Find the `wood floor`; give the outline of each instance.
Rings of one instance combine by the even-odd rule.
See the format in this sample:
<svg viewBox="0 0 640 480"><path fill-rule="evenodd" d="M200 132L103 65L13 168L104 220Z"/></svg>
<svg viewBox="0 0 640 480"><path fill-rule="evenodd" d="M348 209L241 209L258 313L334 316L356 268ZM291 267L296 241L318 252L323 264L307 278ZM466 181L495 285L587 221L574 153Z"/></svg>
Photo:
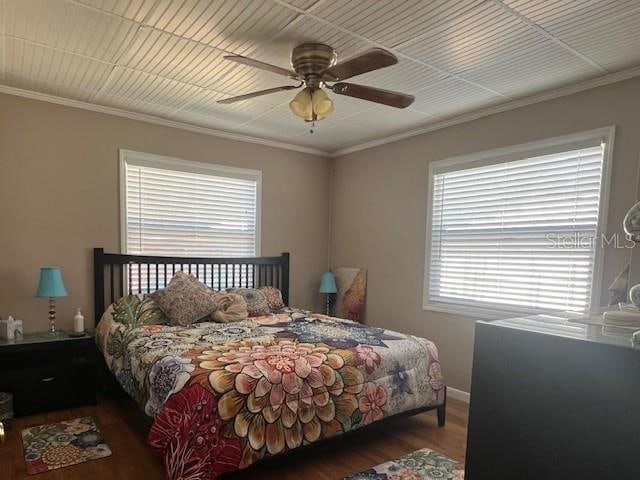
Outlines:
<svg viewBox="0 0 640 480"><path fill-rule="evenodd" d="M11 480L28 478L39 480L97 480L108 479L129 480L164 479L164 471L160 459L151 455L146 446L146 429L134 403L126 398L102 398L97 407L86 407L49 413L15 420L7 435L7 441L0 445L0 477L4 480ZM438 429L435 410L413 417L393 420L378 426L373 426L344 438L339 438L253 466L247 470L225 476L222 480L335 480L424 447L433 448L457 460L464 460L468 412L467 405L451 398L448 402L446 426ZM110 457L34 476L26 475L20 436L21 429L31 426L73 418L81 416L93 416L114 454Z"/></svg>

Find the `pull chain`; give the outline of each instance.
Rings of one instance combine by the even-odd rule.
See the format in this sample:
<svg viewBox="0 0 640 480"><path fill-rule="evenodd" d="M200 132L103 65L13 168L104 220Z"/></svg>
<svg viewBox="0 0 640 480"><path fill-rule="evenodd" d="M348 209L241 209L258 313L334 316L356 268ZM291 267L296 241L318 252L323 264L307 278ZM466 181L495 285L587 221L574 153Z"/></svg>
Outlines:
<svg viewBox="0 0 640 480"><path fill-rule="evenodd" d="M314 133L315 124L315 121L312 121L312 125L310 131L309 130L310 134L312 134Z"/></svg>

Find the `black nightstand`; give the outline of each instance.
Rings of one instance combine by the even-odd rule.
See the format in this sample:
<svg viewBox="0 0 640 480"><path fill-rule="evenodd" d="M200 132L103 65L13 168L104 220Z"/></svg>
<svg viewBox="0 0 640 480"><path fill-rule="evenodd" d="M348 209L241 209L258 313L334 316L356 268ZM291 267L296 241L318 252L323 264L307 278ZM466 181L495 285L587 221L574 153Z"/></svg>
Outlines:
<svg viewBox="0 0 640 480"><path fill-rule="evenodd" d="M62 333L54 337L48 337L46 333L27 334L20 340L0 340L0 391L13 393L13 414L17 417L54 410L96 403L96 361L98 353L93 337L86 335L79 337L71 337Z"/></svg>

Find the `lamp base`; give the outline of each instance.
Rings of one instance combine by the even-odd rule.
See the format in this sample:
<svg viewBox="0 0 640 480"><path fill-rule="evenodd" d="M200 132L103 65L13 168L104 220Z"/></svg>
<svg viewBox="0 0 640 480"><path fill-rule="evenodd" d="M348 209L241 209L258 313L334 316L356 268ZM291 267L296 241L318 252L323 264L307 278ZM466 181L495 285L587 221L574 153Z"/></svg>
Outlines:
<svg viewBox="0 0 640 480"><path fill-rule="evenodd" d="M48 310L49 318L49 328L48 333L51 335L56 335L55 321L56 315L55 301L54 298L49 298L49 312Z"/></svg>
<svg viewBox="0 0 640 480"><path fill-rule="evenodd" d="M49 300L48 318L49 322L49 327L48 331L37 335L40 336L38 337L51 339L54 338L58 338L66 336L65 332L61 330L57 330L55 325L56 315L55 298L50 297Z"/></svg>
<svg viewBox="0 0 640 480"><path fill-rule="evenodd" d="M328 316L332 316L333 305L332 304L332 294L325 294L326 298L325 310L325 314Z"/></svg>
<svg viewBox="0 0 640 480"><path fill-rule="evenodd" d="M41 332L34 334L38 337L44 339L54 339L66 337L68 336L66 332L62 330L56 330L52 332L49 330L45 332Z"/></svg>

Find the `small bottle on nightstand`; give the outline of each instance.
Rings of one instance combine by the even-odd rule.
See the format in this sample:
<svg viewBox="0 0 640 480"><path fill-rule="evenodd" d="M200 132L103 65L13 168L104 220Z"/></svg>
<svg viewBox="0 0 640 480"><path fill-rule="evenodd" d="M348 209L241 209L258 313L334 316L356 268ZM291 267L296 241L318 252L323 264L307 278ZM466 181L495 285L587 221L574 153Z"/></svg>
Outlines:
<svg viewBox="0 0 640 480"><path fill-rule="evenodd" d="M82 315L81 308L77 308L77 312L75 316L74 317L74 333L79 334L83 333L84 331L84 316Z"/></svg>

